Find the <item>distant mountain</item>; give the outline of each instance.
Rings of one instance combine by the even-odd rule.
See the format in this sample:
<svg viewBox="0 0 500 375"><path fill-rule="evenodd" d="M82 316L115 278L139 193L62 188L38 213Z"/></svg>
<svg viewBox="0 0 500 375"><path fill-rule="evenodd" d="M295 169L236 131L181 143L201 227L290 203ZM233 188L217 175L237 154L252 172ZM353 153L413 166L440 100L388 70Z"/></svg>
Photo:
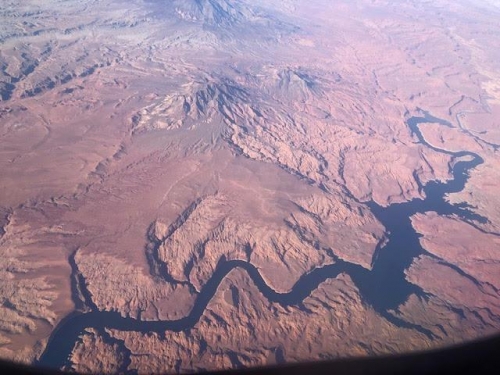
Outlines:
<svg viewBox="0 0 500 375"><path fill-rule="evenodd" d="M304 101L312 95L319 94L320 90L314 78L307 74L299 70L287 69L277 72L276 83L276 87L281 94L282 95L287 97L292 100Z"/></svg>
<svg viewBox="0 0 500 375"><path fill-rule="evenodd" d="M172 5L177 16L185 21L196 22L200 22L214 26L228 26L250 20L255 17L255 13L250 6L246 5L239 1L217 0L173 0Z"/></svg>
<svg viewBox="0 0 500 375"><path fill-rule="evenodd" d="M271 6L273 7L259 5L247 0L174 0L170 1L150 0L146 2L149 4L148 8L153 11L154 16L175 20L180 20L188 23L200 25L212 30L217 29L225 32L238 33L246 35L254 34L263 35L274 35L277 33L289 33L297 30L297 27L292 24L283 13L280 12L280 7ZM253 30L256 26L259 30Z"/></svg>

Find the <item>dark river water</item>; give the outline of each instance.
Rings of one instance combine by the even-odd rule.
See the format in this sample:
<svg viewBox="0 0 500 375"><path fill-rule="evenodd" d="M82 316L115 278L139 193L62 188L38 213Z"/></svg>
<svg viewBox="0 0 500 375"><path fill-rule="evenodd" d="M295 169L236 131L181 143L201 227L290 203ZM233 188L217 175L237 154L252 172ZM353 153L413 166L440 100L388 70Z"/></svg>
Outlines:
<svg viewBox="0 0 500 375"><path fill-rule="evenodd" d="M411 225L410 218L413 214L434 211L443 215L455 214L464 219L484 221L485 219L475 214L463 205L451 205L444 200L445 194L462 191L469 176L469 171L484 162L481 157L472 152L450 152L436 148L426 142L419 129L419 124L427 122L439 122L443 127L451 124L426 114L426 117L411 117L406 124L421 143L438 152L447 154L455 158L468 157L468 161L457 161L452 168L453 178L445 183L437 182L430 182L420 188L425 192L426 199L415 199L408 202L392 204L387 207L382 207L373 202L368 203L369 208L386 229L388 234L388 241L382 248L378 249L372 265L372 271L357 265L339 260L335 264L316 269L310 273L301 277L290 292L283 294L277 293L267 285L256 268L245 261L220 261L212 277L199 293L193 309L187 317L173 321L142 321L130 318L123 318L118 313L96 311L95 306L91 306L93 311L85 313L76 312L65 318L55 329L43 354L38 362L38 366L59 368L66 364L71 351L84 329L91 327L100 332L107 328L125 331L156 332L162 335L166 331L189 331L199 320L209 302L216 292L219 285L227 274L235 268L243 269L248 273L263 295L271 301L287 306L302 306L302 302L325 280L336 277L341 273L349 274L359 289L364 300L368 303L380 314L396 325L415 328L432 338L431 333L423 328L403 321L389 314L388 310L395 309L413 293L426 298L425 293L418 287L406 281L404 272L410 265L415 257L425 253L419 242L419 236Z"/></svg>

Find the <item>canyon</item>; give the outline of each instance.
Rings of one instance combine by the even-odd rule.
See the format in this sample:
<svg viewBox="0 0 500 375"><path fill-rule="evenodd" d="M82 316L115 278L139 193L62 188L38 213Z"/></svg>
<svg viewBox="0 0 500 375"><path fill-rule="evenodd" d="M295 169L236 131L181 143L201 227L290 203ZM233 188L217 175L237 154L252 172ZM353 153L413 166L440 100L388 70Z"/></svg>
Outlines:
<svg viewBox="0 0 500 375"><path fill-rule="evenodd" d="M58 1L7 2L0 11L0 312L0 357L17 362L84 373L180 373L259 366L269 364L391 354L432 349L495 334L500 330L500 203L498 195L500 155L499 6L494 2L406 1L199 0L67 1L63 8Z"/></svg>

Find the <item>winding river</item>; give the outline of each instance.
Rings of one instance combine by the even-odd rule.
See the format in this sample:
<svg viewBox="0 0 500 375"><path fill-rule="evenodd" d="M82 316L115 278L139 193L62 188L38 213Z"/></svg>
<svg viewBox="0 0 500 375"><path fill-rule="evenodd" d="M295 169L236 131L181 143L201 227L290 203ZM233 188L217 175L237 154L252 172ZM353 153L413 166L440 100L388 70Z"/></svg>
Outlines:
<svg viewBox="0 0 500 375"><path fill-rule="evenodd" d="M448 154L454 159L467 157L467 161L456 161L452 168L453 179L443 183L434 181L420 187L425 194L425 199L414 199L408 202L392 204L387 207L380 206L373 202L368 203L369 208L386 229L388 234L388 241L382 248L378 249L372 265L372 270L368 270L358 265L338 260L335 264L316 269L300 278L289 293L279 294L267 285L257 269L246 261L220 261L212 277L200 292L191 313L184 318L172 321L144 321L122 317L119 313L98 311L95 306L91 306L92 311L87 313L75 312L61 321L52 334L45 350L38 362L38 366L60 368L66 364L71 351L84 329L91 327L102 333L107 328L125 331L156 332L162 335L166 331L188 331L198 322L206 307L217 291L218 287L228 273L237 268L245 270L265 297L284 306L300 305L321 283L342 273L348 274L354 281L364 299L380 314L396 325L415 328L432 338L432 333L423 328L403 321L388 313L388 310L395 309L413 293L426 298L425 294L419 287L408 282L404 273L416 256L426 253L419 243L419 236L411 225L410 217L417 213L434 211L442 215L456 214L463 219L485 221L483 218L471 212L466 206L448 204L444 198L447 193L460 192L464 187L468 178L468 172L482 163L483 159L477 154L470 152L452 152L437 148L426 142L419 128L419 124L429 122L439 123L444 126L452 126L446 122L426 114L425 117L413 117L407 120L407 126L418 139L420 143L438 152Z"/></svg>

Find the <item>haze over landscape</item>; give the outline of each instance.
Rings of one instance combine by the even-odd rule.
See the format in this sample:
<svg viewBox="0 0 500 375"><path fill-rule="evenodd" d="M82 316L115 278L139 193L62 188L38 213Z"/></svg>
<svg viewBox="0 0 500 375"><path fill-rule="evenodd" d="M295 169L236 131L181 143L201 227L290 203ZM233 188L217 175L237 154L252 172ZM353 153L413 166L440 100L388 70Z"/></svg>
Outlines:
<svg viewBox="0 0 500 375"><path fill-rule="evenodd" d="M446 0L280 0L87 0L5 1L0 6L0 359L85 373L183 373L302 361L401 353L447 346L500 332L500 2L496 1Z"/></svg>

